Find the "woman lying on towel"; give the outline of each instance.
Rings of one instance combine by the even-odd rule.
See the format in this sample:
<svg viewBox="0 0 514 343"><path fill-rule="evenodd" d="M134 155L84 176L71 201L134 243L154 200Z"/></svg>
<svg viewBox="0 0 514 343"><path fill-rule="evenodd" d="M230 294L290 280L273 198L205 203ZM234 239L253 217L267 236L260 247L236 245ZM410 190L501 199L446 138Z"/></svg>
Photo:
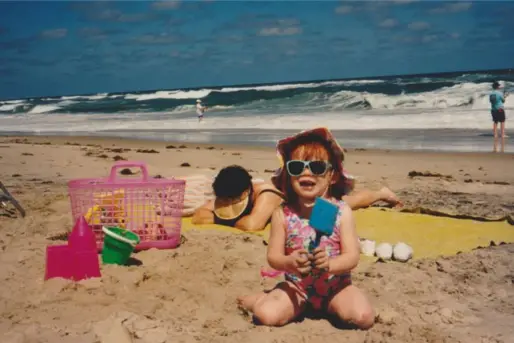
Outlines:
<svg viewBox="0 0 514 343"><path fill-rule="evenodd" d="M260 231L269 223L272 213L284 200L284 195L272 185L264 182L254 182L246 169L236 164L222 169L215 178L212 186L215 198L214 200L209 200L203 205L195 210L192 219L192 224L218 224L237 228L246 231ZM400 204L400 201L392 191L385 187L378 191L364 190L351 193L343 196L343 200L354 210L367 207L378 201L383 201L393 206ZM349 187L353 188L353 183L349 183Z"/></svg>
<svg viewBox="0 0 514 343"><path fill-rule="evenodd" d="M268 222L273 212L283 201L283 195L271 185L261 182L253 182L252 177L247 170L240 166L232 165L222 169L215 178L212 187L216 199L208 201L194 212L192 220L192 224L217 224L234 227L246 231L253 231L262 230Z"/></svg>

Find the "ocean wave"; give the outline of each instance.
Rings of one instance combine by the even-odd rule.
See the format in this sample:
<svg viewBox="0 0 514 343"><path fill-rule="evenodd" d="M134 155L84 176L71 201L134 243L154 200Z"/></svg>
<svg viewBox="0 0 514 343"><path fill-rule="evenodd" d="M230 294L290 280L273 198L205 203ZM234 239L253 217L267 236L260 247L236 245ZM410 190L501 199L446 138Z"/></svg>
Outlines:
<svg viewBox="0 0 514 343"><path fill-rule="evenodd" d="M100 100L108 97L109 93L97 93L99 94L91 95L75 95L71 96L53 97L49 97L43 98L40 100L47 101L51 101L72 100L92 100L92 101L96 100Z"/></svg>
<svg viewBox="0 0 514 343"><path fill-rule="evenodd" d="M436 91L424 93L399 94L399 95L376 94L365 92L361 93L348 91L342 91L334 94L328 97L328 102L333 104L331 109L361 108L368 109L390 109L415 108L420 109L455 108L468 106L472 109L488 109L490 106L488 96L490 89L490 84L486 83L475 84L471 83L464 83L448 87L444 87Z"/></svg>
<svg viewBox="0 0 514 343"><path fill-rule="evenodd" d="M10 115L43 114L88 114L101 116L106 113L111 113L129 117L140 115L148 118L163 117L184 118L195 117L195 100L200 99L209 108L206 116L225 117L233 118L237 117L266 116L278 114L288 116L327 112L341 113L365 110L379 110L396 112L400 110L410 110L415 116L422 110L462 109L477 110L489 110L487 95L490 91L490 82L497 78L505 81L505 90L514 90L514 76L509 74L498 76L483 74L463 74L450 77L432 76L360 80L333 80L317 82L221 87L209 87L200 89L166 90L120 93L100 93L92 95L75 95L46 98L8 100L0 102L0 118ZM158 117L155 113L162 113Z"/></svg>
<svg viewBox="0 0 514 343"><path fill-rule="evenodd" d="M212 92L220 92L225 93L247 91L266 91L271 92L304 88L313 88L331 86L346 86L363 85L376 84L386 82L383 80L350 80L346 81L328 81L316 83L306 83L286 84L268 85L248 87L229 87L223 88L219 90L213 89L209 90Z"/></svg>
<svg viewBox="0 0 514 343"><path fill-rule="evenodd" d="M22 107L23 106L23 102L19 102L21 103L8 103L0 105L0 112L10 112L15 111L18 107Z"/></svg>
<svg viewBox="0 0 514 343"><path fill-rule="evenodd" d="M136 94L130 93L125 95L124 98L129 100L144 101L163 99L203 99L214 93L229 93L254 91L277 92L287 90L304 89L308 89L320 87L365 85L383 83L383 80L350 80L346 81L330 81L314 83L300 83L288 84L266 85L259 86L237 87L209 88L194 90L157 91L152 93L140 94Z"/></svg>
<svg viewBox="0 0 514 343"><path fill-rule="evenodd" d="M0 104L21 104L25 102L25 100L6 100L4 101L0 101Z"/></svg>
<svg viewBox="0 0 514 343"><path fill-rule="evenodd" d="M204 90L176 91L158 91L154 93L148 94L127 94L124 99L130 99L138 101L145 101L159 99L197 99L206 97L210 94L211 90L206 89Z"/></svg>
<svg viewBox="0 0 514 343"><path fill-rule="evenodd" d="M62 107L55 105L35 105L31 110L26 113L31 114L39 114L53 112L54 112Z"/></svg>

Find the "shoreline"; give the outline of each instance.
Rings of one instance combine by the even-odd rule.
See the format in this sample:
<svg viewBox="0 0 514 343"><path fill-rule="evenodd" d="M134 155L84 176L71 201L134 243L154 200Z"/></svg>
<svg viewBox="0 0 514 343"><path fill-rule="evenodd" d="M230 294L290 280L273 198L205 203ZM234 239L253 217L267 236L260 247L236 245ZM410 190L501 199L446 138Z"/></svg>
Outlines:
<svg viewBox="0 0 514 343"><path fill-rule="evenodd" d="M252 151L262 151L275 153L275 147L263 145L248 145L237 142L232 144L174 141L164 141L153 139L135 137L131 138L127 137L82 135L78 136L66 135L4 135L0 134L0 143L35 144L31 142L42 145L48 144L72 145L111 144L124 144L131 147L142 146L156 148L165 148L170 145L178 147L185 144L187 148L197 148L211 150L229 150L240 149ZM419 154L425 156L464 156L473 158L477 157L484 158L502 158L502 156L514 156L514 152L497 153L477 151L449 151L406 149L394 149L364 148L357 147L353 148L345 148L346 154L359 152L359 154L377 154L386 153L392 156L410 156L413 154ZM16 140L30 140L28 143L16 142ZM193 147L187 145L195 145Z"/></svg>
<svg viewBox="0 0 514 343"><path fill-rule="evenodd" d="M237 147L253 150L274 150L279 139L295 134L301 130L274 130L256 129L252 130L244 129L200 130L196 129L180 130L164 130L147 130L105 131L97 133L87 132L76 132L69 134L58 132L33 133L29 132L0 132L0 139L22 139L55 140L63 143L74 140L87 141L108 141L117 140L125 142L135 141L144 144L156 144L178 145L192 144L202 147L215 146L221 148L231 149ZM333 134L342 146L349 151L394 152L429 154L466 154L470 156L492 155L492 132L484 130L426 129L422 130L413 129L399 130L379 129L381 130L332 130ZM514 130L507 130L505 155L514 155L514 150L509 142L509 136L514 137Z"/></svg>

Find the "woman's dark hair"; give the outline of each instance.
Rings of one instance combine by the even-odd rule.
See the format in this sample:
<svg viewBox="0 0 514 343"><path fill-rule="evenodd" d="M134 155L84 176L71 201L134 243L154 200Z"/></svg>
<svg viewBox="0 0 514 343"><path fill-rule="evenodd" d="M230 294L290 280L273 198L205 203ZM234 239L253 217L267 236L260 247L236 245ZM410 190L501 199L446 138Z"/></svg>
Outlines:
<svg viewBox="0 0 514 343"><path fill-rule="evenodd" d="M500 83L498 81L494 81L492 86L494 90L495 89L498 89L500 87Z"/></svg>
<svg viewBox="0 0 514 343"><path fill-rule="evenodd" d="M252 184L252 177L245 168L237 165L232 165L221 169L217 176L216 176L212 185L214 193L216 197L231 198L239 196L244 192L250 188Z"/></svg>

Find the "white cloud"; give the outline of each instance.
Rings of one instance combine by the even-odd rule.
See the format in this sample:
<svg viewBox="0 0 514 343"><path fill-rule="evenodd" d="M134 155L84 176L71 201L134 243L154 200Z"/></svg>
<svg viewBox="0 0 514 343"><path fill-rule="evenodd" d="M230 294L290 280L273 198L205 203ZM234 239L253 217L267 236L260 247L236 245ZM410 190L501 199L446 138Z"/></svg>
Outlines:
<svg viewBox="0 0 514 343"><path fill-rule="evenodd" d="M411 30L418 31L426 30L426 29L430 28L430 24L426 22L420 21L416 21L418 22L412 22L408 24L408 28Z"/></svg>
<svg viewBox="0 0 514 343"><path fill-rule="evenodd" d="M469 10L472 6L472 2L464 2L460 1L462 2L451 3L447 3L442 6L430 10L431 13L450 13L463 12Z"/></svg>
<svg viewBox="0 0 514 343"><path fill-rule="evenodd" d="M383 28L392 28L397 26L398 25L398 21L396 19L388 18L390 19L386 19L379 23L379 26Z"/></svg>
<svg viewBox="0 0 514 343"><path fill-rule="evenodd" d="M413 37L409 36L402 35L399 35L392 37L393 41L398 42L406 43L410 43L413 42Z"/></svg>
<svg viewBox="0 0 514 343"><path fill-rule="evenodd" d="M302 28L295 26L291 26L293 27L284 27L286 28L278 27L270 27L262 28L258 33L259 36L283 36L294 35L298 34L302 32Z"/></svg>
<svg viewBox="0 0 514 343"><path fill-rule="evenodd" d="M426 43L434 41L438 39L438 36L436 35L427 35L423 36L421 40Z"/></svg>
<svg viewBox="0 0 514 343"><path fill-rule="evenodd" d="M469 10L472 6L472 3L470 2L458 2L460 3L448 4L447 7L452 11L465 11Z"/></svg>
<svg viewBox="0 0 514 343"><path fill-rule="evenodd" d="M99 39L104 39L108 36L108 32L96 27L87 27L83 28L78 31L79 35L80 35L87 38L101 40Z"/></svg>
<svg viewBox="0 0 514 343"><path fill-rule="evenodd" d="M179 7L180 5L180 1L174 0L170 0L168 1L157 1L152 3L152 8L158 10L164 10L175 9Z"/></svg>
<svg viewBox="0 0 514 343"><path fill-rule="evenodd" d="M66 28L60 28L56 29L53 29L45 30L41 32L41 36L44 38L52 39L56 39L65 37L67 35L68 31Z"/></svg>
<svg viewBox="0 0 514 343"><path fill-rule="evenodd" d="M336 8L335 11L338 14L346 14L350 13L354 10L353 6L347 5L343 5Z"/></svg>

